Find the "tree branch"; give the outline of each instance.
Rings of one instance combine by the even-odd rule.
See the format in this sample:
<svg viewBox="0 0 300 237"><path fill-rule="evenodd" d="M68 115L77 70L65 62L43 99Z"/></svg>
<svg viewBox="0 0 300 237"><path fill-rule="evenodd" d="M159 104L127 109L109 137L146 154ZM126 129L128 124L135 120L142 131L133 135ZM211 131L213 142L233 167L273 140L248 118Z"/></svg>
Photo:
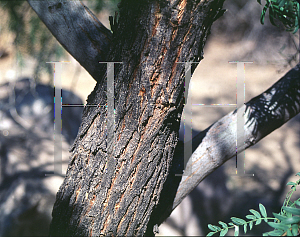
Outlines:
<svg viewBox="0 0 300 237"><path fill-rule="evenodd" d="M161 197L162 202L159 205L153 212L151 219L156 219L156 223L161 224L181 202L199 183L215 170L231 158L236 156L237 116L239 112L236 110L231 112L194 137L192 141L193 153L185 167L183 167L184 152L183 151L183 143L181 140L177 145L172 166L163 190ZM243 117L245 122L244 131L245 142L244 145L237 147L237 152L239 153L255 144L263 138L281 126L300 112L300 64L292 69L277 82L262 94L252 99L238 110L242 111L246 111ZM180 177L184 168L190 172Z"/></svg>
<svg viewBox="0 0 300 237"><path fill-rule="evenodd" d="M105 61L106 56L109 49L112 36L111 31L107 29L87 7L79 1L47 0L41 1L31 0L27 0L30 5L51 32L62 46L81 64L96 81L99 80L101 73L100 73L103 66L99 65L99 61Z"/></svg>

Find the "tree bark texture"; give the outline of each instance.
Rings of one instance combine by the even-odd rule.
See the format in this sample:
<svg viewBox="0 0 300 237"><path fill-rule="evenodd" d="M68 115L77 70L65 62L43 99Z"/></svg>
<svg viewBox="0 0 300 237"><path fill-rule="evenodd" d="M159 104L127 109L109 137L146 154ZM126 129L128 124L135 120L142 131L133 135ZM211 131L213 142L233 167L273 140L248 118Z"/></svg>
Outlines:
<svg viewBox="0 0 300 237"><path fill-rule="evenodd" d="M115 128L107 126L107 89L105 76L98 83L88 99L88 104L83 113L83 121L76 140L73 145L71 157L66 177L58 192L53 211L53 217L50 229L50 236L68 236L117 235L122 236L145 235L147 229L147 234L153 234L152 230L156 222L152 221L148 224L153 208L158 205L162 188L167 176L177 142L181 115L184 103L184 84L185 66L182 62L201 60L203 56L203 48L212 24L221 13L224 0L202 0L194 1L182 0L170 1L162 0L134 1L121 1L120 10L120 16L113 35L111 48L106 60L112 62L123 62L116 65L114 86L115 94ZM106 139L111 129L115 132L112 139Z"/></svg>

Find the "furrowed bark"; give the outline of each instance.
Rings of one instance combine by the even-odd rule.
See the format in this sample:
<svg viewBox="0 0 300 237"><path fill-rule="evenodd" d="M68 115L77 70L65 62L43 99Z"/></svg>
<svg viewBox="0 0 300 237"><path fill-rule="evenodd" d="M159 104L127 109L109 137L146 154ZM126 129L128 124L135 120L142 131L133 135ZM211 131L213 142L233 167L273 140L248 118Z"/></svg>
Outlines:
<svg viewBox="0 0 300 237"><path fill-rule="evenodd" d="M114 137L110 141L106 139L110 129L106 126L107 114L105 105L107 101L107 81L105 77L99 80L96 87L88 99L88 105L100 105L86 107L83 116L83 120L79 133L72 149L72 154L66 177L58 193L53 212L53 217L50 229L50 235L57 236L81 235L85 236L100 235L119 235L123 236L144 235L148 226L149 231L145 234L151 234L155 222L148 224L153 208L159 203L161 190L166 179L178 139L178 132L183 105L184 79L184 64L178 62L194 61L203 57L203 48L213 22L221 11L224 0L190 1L121 1L119 22L113 36L112 46L107 58L109 62L123 62L115 67L115 120Z"/></svg>
<svg viewBox="0 0 300 237"><path fill-rule="evenodd" d="M71 1L67 0L42 0L44 1L36 0L27 0L30 5L61 45L79 62L97 82L104 73L103 66L98 63L105 61L107 55L109 50L112 34L97 18L84 4L77 0Z"/></svg>

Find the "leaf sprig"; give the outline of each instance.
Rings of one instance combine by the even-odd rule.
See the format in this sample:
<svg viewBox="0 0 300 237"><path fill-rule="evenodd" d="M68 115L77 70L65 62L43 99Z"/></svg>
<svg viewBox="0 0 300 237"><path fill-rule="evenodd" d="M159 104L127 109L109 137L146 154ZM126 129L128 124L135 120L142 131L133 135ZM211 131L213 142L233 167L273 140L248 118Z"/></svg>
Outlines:
<svg viewBox="0 0 300 237"><path fill-rule="evenodd" d="M230 222L227 224L221 221L218 222L221 227L214 225L209 224L208 228L212 231L207 234L207 236L211 236L220 232L220 236L225 236L230 228L234 228L234 236L238 236L240 227L242 227L246 235L249 226L249 230L253 229L253 224L257 225L261 224L262 220L263 220L275 230L263 233L263 236L280 236L284 235L291 236L296 236L300 234L300 208L295 206L300 206L300 198L292 203L290 200L292 195L296 190L296 186L300 184L300 179L295 182L288 182L287 185L291 185L291 189L288 193L281 209L281 213L273 213L273 217L267 217L266 209L263 204L259 204L259 212L253 209L249 209L252 215L246 215L247 221L243 219L235 217L231 217L232 222ZM300 177L300 171L295 175Z"/></svg>
<svg viewBox="0 0 300 237"><path fill-rule="evenodd" d="M296 33L299 28L300 10L300 6L298 1L294 0L266 0L266 3L262 11L261 18L260 17L261 24L264 24L264 20L266 12L269 8L269 18L271 23L276 26L275 19L278 20L283 23L287 31L293 31L293 33ZM257 0L258 3L261 4L261 0Z"/></svg>

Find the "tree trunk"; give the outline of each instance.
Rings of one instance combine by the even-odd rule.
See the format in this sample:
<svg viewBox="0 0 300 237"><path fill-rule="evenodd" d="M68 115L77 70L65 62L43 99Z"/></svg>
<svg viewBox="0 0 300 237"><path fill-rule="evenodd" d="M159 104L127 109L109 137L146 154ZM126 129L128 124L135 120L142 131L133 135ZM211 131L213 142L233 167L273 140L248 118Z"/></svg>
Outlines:
<svg viewBox="0 0 300 237"><path fill-rule="evenodd" d="M178 141L178 133L184 101L183 93L184 87L185 65L179 62L198 61L203 58L203 48L212 24L221 13L224 0L172 1L161 0L143 1L121 1L119 22L115 27L110 51L106 58L107 62L123 62L115 65L114 98L115 118L113 123L107 123L112 111L107 111L107 94L112 89L107 87L106 75L99 81L88 99L88 104L83 113L83 121L76 140L72 148L72 153L66 177L58 192L53 211L53 217L50 229L50 235L67 236L118 235L122 236L145 235L153 235L152 230L156 223L155 219L149 222L152 211L158 205L162 188L168 174L175 148ZM180 172L184 167L179 167Z"/></svg>

